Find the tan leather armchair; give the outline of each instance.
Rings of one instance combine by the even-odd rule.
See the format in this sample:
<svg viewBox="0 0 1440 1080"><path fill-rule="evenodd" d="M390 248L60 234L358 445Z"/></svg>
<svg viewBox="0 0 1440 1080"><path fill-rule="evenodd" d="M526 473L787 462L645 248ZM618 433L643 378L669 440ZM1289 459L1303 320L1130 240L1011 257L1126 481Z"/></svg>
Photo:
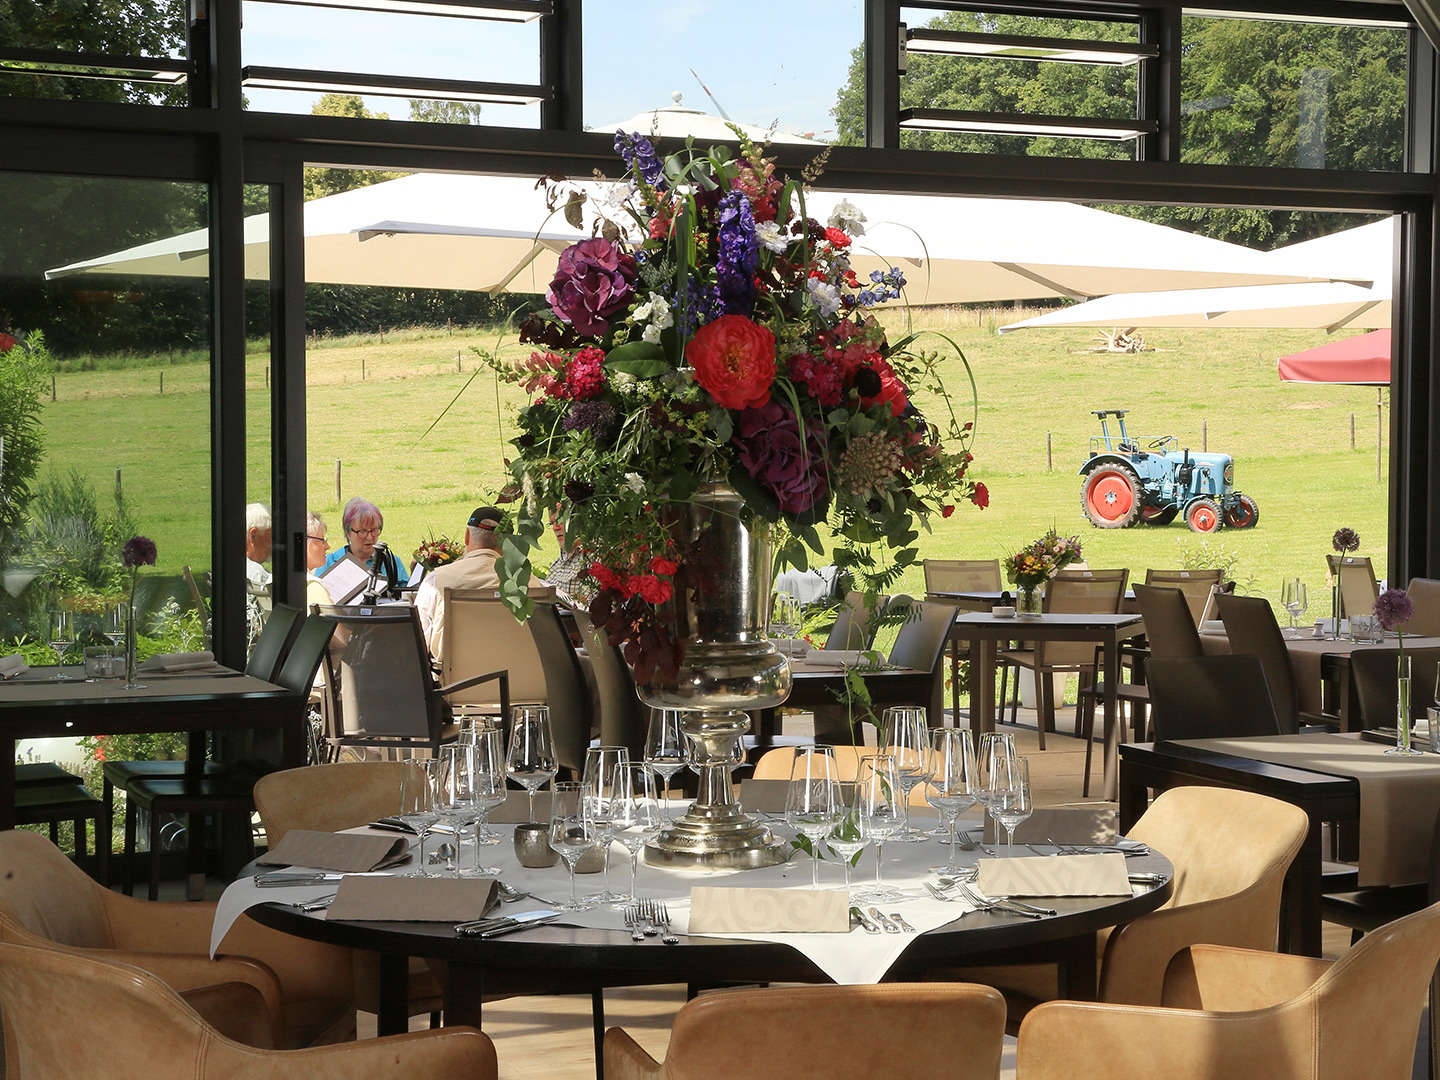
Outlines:
<svg viewBox="0 0 1440 1080"><path fill-rule="evenodd" d="M603 1056L606 1080L705 1080L722 1075L728 1080L872 1080L876 1077L993 1080L999 1074L1005 1010L1002 997L989 987L959 984L894 984L863 986L817 986L711 992L689 1002L676 1015L664 1064L657 1062L621 1028L611 1028L605 1035Z"/></svg>
<svg viewBox="0 0 1440 1080"><path fill-rule="evenodd" d="M1174 957L1164 980L1164 1008L1054 1002L1034 1009L1020 1028L1017 1063L1017 1080L1072 1080L1077 1062L1087 1062L1087 1076L1109 1080L1150 1080L1161 1075L1174 1080L1211 1080L1216 1077L1262 1077L1274 1080L1409 1080L1424 994L1440 954L1440 904L1372 931L1336 962L1217 946L1195 946Z"/></svg>
<svg viewBox="0 0 1440 1080"><path fill-rule="evenodd" d="M160 979L140 968L53 949L0 944L0 1013L4 1017L6 1045L20 1078L105 1076L111 1080L343 1080L354 1078L415 1076L431 1080L497 1080L497 1066L493 1043L479 1031L463 1027L291 1051L264 1050L234 1041L215 1029ZM252 986L224 984L203 991L217 1000L230 1000L242 1011Z"/></svg>
<svg viewBox="0 0 1440 1080"><path fill-rule="evenodd" d="M1249 792L1202 786L1172 788L1157 797L1129 834L1171 859L1175 872L1170 899L1159 909L1100 935L1098 1000L1115 1003L1160 1004L1166 966L1186 946L1203 943L1269 950L1276 948L1283 877L1306 836L1307 816L1293 805ZM959 969L948 976L1004 988L1019 1012L1035 1002L1053 999L1059 991L1055 968L1049 964Z"/></svg>
<svg viewBox="0 0 1440 1080"><path fill-rule="evenodd" d="M276 1046L302 1046L318 1040L353 1037L354 1019L351 952L273 932L243 916L224 940L221 954L210 960L209 945L216 904L209 902L150 902L107 890L92 880L42 835L13 829L0 835L0 942L110 959L144 968L179 992L222 983L244 983L253 989L269 1016Z"/></svg>

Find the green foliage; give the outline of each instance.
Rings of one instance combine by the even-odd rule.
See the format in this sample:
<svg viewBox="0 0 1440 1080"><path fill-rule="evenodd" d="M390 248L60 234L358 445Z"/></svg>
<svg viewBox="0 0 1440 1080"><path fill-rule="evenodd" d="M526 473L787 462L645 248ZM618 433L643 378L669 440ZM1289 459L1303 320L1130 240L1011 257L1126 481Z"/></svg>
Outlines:
<svg viewBox="0 0 1440 1080"><path fill-rule="evenodd" d="M482 123L482 107L481 103L411 99L409 103L409 117L410 121L469 125Z"/></svg>
<svg viewBox="0 0 1440 1080"><path fill-rule="evenodd" d="M135 530L123 496L116 492L111 506L102 512L94 487L78 469L65 474L50 474L36 489L20 539L21 556L26 565L42 570L26 595L58 603L74 611L99 611L125 593L130 583L121 563L120 550Z"/></svg>
<svg viewBox="0 0 1440 1080"><path fill-rule="evenodd" d="M23 338L21 343L0 353L0 568L4 565L8 549L13 545L33 493L31 485L38 471L44 448L44 433L41 422L44 375L52 366L43 335L37 331Z"/></svg>
<svg viewBox="0 0 1440 1080"><path fill-rule="evenodd" d="M1222 570L1222 582L1234 582L1238 591L1247 592L1254 588L1256 581L1254 574L1244 572L1241 567L1245 560L1239 551L1220 540L1201 538L1192 542L1182 543L1180 547L1180 568L1188 570Z"/></svg>
<svg viewBox="0 0 1440 1080"><path fill-rule="evenodd" d="M311 168L305 170L303 181L304 197L307 201L402 177L408 173L344 168ZM311 111L311 115L345 117L361 119L389 119L388 114L383 112L375 113L366 108L362 98L356 95L327 93L314 104Z"/></svg>

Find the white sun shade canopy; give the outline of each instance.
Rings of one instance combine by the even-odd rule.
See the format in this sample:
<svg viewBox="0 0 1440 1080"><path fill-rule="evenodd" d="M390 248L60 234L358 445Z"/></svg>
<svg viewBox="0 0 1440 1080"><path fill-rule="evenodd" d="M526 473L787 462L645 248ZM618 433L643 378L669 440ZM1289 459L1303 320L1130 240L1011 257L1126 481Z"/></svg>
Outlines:
<svg viewBox="0 0 1440 1080"><path fill-rule="evenodd" d="M1289 269L1306 264L1336 279L1326 282L1140 292L1106 296L999 328L1001 334L1023 329L1066 327L1212 327L1360 329L1388 328L1391 324L1391 304L1395 218L1386 219L1278 249L1268 256Z"/></svg>

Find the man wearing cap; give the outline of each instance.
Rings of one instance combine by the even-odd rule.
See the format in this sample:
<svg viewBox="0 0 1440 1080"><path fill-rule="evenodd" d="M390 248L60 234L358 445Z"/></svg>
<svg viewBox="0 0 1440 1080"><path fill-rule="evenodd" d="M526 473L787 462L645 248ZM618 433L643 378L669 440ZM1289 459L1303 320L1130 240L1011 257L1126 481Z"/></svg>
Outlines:
<svg viewBox="0 0 1440 1080"><path fill-rule="evenodd" d="M465 553L461 558L426 575L417 592L415 602L426 640L432 655L437 660L441 658L445 617L444 593L447 588L462 589L498 589L499 582L496 562L501 553L501 540L498 531L503 512L493 507L480 507L474 511L467 522Z"/></svg>

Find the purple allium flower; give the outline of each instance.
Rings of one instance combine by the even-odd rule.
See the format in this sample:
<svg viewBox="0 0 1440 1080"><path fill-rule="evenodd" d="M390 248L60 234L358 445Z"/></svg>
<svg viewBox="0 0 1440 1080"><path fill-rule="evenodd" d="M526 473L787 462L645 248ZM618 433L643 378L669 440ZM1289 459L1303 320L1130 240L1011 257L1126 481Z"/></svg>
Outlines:
<svg viewBox="0 0 1440 1080"><path fill-rule="evenodd" d="M754 274L758 265L758 243L751 204L742 191L732 189L721 198L718 207L718 253L716 267L717 282L725 313L749 316L753 313L755 294Z"/></svg>
<svg viewBox="0 0 1440 1080"><path fill-rule="evenodd" d="M608 331L610 317L620 312L634 297L633 284L637 275L635 259L604 238L592 238L570 246L561 255L546 298L552 309L562 320L573 325L580 334L599 337Z"/></svg>
<svg viewBox="0 0 1440 1080"><path fill-rule="evenodd" d="M1335 551L1343 555L1358 549L1360 541L1358 534L1353 529L1345 527L1336 530L1332 538L1332 545Z"/></svg>
<svg viewBox="0 0 1440 1080"><path fill-rule="evenodd" d="M1385 630L1393 631L1411 619L1414 614L1414 603L1405 591L1398 589L1387 589L1378 596L1374 605L1373 613Z"/></svg>
<svg viewBox="0 0 1440 1080"><path fill-rule="evenodd" d="M615 436L617 428L617 413L612 405L602 400L591 399L573 402L561 423L566 431L588 431L597 446L608 446Z"/></svg>
<svg viewBox="0 0 1440 1080"><path fill-rule="evenodd" d="M631 170L636 170L648 185L659 190L664 190L666 186L662 164L651 141L638 133L627 133L617 130L613 148Z"/></svg>
<svg viewBox="0 0 1440 1080"><path fill-rule="evenodd" d="M122 563L127 568L137 568L141 566L152 566L156 564L157 558L157 548L155 543L147 537L137 535L131 538L124 546L122 550Z"/></svg>
<svg viewBox="0 0 1440 1080"><path fill-rule="evenodd" d="M803 446L794 413L773 400L762 406L744 409L738 413L735 434L732 441L739 447L738 458L747 472L775 495L782 511L793 514L802 513L812 508L828 494L828 486L825 471L826 447L823 429L819 422L811 421L806 424L806 438Z"/></svg>

